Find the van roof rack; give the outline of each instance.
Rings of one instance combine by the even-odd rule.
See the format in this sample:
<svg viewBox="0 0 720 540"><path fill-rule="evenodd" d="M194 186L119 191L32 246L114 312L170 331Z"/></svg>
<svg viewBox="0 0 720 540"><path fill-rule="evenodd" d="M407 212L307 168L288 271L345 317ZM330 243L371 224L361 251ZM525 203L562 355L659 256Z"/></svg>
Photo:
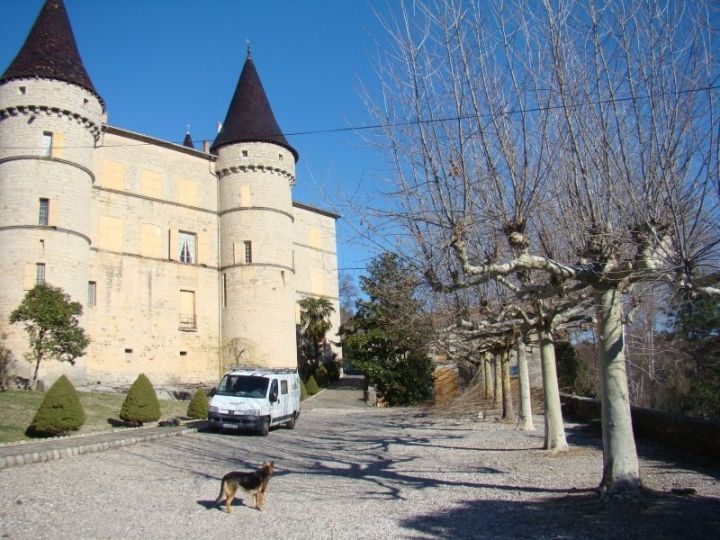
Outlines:
<svg viewBox="0 0 720 540"><path fill-rule="evenodd" d="M281 374L286 373L297 373L297 368L273 368L256 365L234 365L229 367L226 372L237 371L253 371L271 373Z"/></svg>

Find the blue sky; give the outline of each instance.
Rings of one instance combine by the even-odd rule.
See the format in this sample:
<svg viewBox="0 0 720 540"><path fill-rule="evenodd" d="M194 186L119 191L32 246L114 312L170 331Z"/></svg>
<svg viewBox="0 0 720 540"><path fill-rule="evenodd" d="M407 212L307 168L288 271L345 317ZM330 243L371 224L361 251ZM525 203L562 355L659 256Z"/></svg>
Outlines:
<svg viewBox="0 0 720 540"><path fill-rule="evenodd" d="M214 139L216 127L224 118L246 55L247 40L251 45L255 63L281 129L286 133L343 128L372 123L358 96L358 82L374 83L372 59L376 41L384 37L372 8L385 9L387 4L365 0L252 1L248 0L65 0L80 53L93 83L106 102L110 124L166 140L180 142L189 123L195 146L203 139ZM367 191L380 173L377 157L355 132L287 136L300 155L293 199L343 214L338 223L339 263L342 270L364 268L371 253L354 240L358 221L337 203L358 190ZM0 17L0 69L4 71L17 53L45 0L0 0L4 17Z"/></svg>

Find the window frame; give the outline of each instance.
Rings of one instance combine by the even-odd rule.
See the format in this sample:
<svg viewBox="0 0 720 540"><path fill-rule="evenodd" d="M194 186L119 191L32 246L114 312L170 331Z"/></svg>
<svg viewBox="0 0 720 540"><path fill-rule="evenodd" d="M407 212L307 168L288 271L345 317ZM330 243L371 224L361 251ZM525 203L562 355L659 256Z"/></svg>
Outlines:
<svg viewBox="0 0 720 540"><path fill-rule="evenodd" d="M179 262L183 264L197 264L197 247L198 235L193 232L181 230L178 230L177 246L178 250L177 254ZM184 241L185 240L192 239L192 244L191 249ZM186 259L189 255L189 260Z"/></svg>
<svg viewBox="0 0 720 540"><path fill-rule="evenodd" d="M39 200L38 225L46 227L49 226L50 200L49 198L40 197Z"/></svg>
<svg viewBox="0 0 720 540"><path fill-rule="evenodd" d="M45 263L36 263L36 285L46 285L47 281L46 272L46 267Z"/></svg>

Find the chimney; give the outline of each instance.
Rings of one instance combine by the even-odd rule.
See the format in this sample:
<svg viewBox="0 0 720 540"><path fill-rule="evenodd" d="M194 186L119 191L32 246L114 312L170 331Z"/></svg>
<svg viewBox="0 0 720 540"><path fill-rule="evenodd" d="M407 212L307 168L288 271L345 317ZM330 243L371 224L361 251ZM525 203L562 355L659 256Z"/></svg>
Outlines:
<svg viewBox="0 0 720 540"><path fill-rule="evenodd" d="M209 153L210 144L209 140L203 140L203 142L202 149L204 153Z"/></svg>

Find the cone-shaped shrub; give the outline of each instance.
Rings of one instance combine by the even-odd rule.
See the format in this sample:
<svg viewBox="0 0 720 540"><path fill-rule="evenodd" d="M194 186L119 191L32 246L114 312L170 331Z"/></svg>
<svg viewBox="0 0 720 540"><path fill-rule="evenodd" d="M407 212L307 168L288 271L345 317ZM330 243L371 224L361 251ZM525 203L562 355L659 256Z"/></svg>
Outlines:
<svg viewBox="0 0 720 540"><path fill-rule="evenodd" d="M194 419L204 419L208 417L209 409L209 405L207 396L204 390L200 387L195 393L188 406L187 412L187 416Z"/></svg>
<svg viewBox="0 0 720 540"><path fill-rule="evenodd" d="M301 378L300 384L301 394L301 401L305 400L308 396L308 392L305 383L304 383Z"/></svg>
<svg viewBox="0 0 720 540"><path fill-rule="evenodd" d="M69 379L64 374L50 387L26 432L27 436L35 436L39 437L60 435L80 428L85 423L85 414L76 391Z"/></svg>
<svg viewBox="0 0 720 540"><path fill-rule="evenodd" d="M127 422L134 422L142 424L146 422L157 421L160 417L160 410L159 403L152 384L144 374L140 374L129 390L120 412L120 418Z"/></svg>
<svg viewBox="0 0 720 540"><path fill-rule="evenodd" d="M306 389L309 395L313 395L318 393L319 392L319 388L316 381L315 377L311 375L306 382Z"/></svg>
<svg viewBox="0 0 720 540"><path fill-rule="evenodd" d="M329 378L328 370L323 363L316 369L315 378L317 383L319 387L323 387L324 388L328 386Z"/></svg>

